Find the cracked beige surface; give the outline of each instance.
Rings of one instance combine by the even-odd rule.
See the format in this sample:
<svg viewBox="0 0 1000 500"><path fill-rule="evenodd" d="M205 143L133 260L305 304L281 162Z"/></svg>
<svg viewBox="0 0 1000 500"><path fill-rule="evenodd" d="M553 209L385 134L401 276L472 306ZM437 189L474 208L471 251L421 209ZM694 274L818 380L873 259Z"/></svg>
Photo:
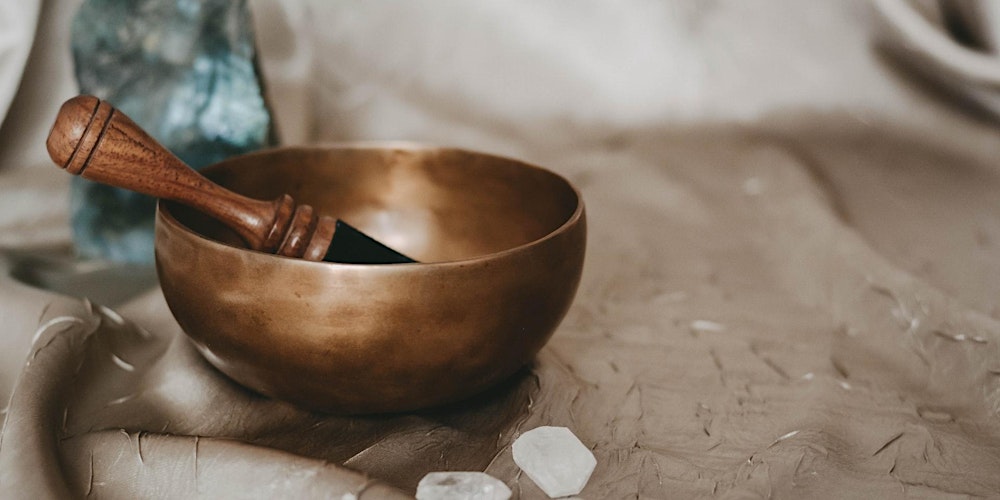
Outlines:
<svg viewBox="0 0 1000 500"><path fill-rule="evenodd" d="M594 452L599 462L584 498L739 496L811 497L993 495L1000 491L1000 424L1000 328L985 306L975 307L940 289L962 282L932 284L935 275L907 271L838 214L836 204L849 214L858 208L840 191L854 187L830 175L820 184L815 171L841 166L842 154L875 159L889 150L915 168L942 168L925 182L975 183L956 204L992 203L982 182L1000 184L1000 176L980 168L976 157L941 151L947 162L919 153L920 138L891 128L859 130L830 121L827 128L716 129L648 132L617 149L579 149L570 154L537 153L533 159L568 174L582 189L590 212L591 238L583 284L571 312L532 368L490 394L453 407L415 414L361 418L322 417L256 396L226 380L200 359L171 320L156 291L122 308L123 323L102 308L54 297L13 398L0 459L4 487L55 488L114 497L280 491L349 493L370 478L411 493L423 473L448 469L484 470L508 483L519 498L541 498L542 493L514 466L508 447L520 431L542 425L569 426ZM909 203L909 194L886 189L881 203ZM995 231L997 211L982 216L981 231ZM901 231L892 220L881 220L881 231ZM759 179L760 190L744 190L747 178ZM130 326L129 318L150 326L148 333ZM876 132L883 140L867 143L865 137ZM815 164L803 164L805 150Z"/></svg>

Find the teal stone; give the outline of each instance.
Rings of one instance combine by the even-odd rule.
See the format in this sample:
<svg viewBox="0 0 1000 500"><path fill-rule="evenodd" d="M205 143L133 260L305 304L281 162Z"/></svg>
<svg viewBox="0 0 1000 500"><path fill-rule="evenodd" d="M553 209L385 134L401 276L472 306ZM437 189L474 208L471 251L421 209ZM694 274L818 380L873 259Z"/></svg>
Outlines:
<svg viewBox="0 0 1000 500"><path fill-rule="evenodd" d="M75 73L81 92L109 101L189 165L197 169L231 156L278 144L273 120L263 93L262 77L256 63L256 50L249 9L245 0L85 0L73 20L71 37ZM80 257L139 263L153 262L153 221L155 199L74 177L71 189L71 221L75 246Z"/></svg>

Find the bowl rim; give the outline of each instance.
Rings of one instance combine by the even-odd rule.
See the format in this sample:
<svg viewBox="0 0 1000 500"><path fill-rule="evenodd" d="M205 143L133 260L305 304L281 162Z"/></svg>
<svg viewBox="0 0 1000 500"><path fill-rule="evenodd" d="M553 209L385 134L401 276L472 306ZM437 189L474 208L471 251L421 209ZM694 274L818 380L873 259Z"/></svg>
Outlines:
<svg viewBox="0 0 1000 500"><path fill-rule="evenodd" d="M574 184L559 173L525 161L506 156L462 148L407 141L348 141L344 142L323 142L307 145L276 146L230 157L204 167L202 171L239 159L285 152L328 150L390 150L421 151L432 150L464 153L511 163L553 176L570 188L576 200L575 210L561 225L541 237L520 245L496 252L463 259L434 262L422 262L387 264L366 264L312 261L233 246L207 237L190 228L176 219L163 202L170 200L158 199L156 207L156 224L162 223L177 229L189 238L202 241L215 250L226 252L239 251L277 259L309 266L320 266L324 269L339 268L356 270L367 269L413 269L418 267L422 269L432 266L440 268L461 267L492 261L526 251L568 232L584 219L585 209L584 200L580 191Z"/></svg>

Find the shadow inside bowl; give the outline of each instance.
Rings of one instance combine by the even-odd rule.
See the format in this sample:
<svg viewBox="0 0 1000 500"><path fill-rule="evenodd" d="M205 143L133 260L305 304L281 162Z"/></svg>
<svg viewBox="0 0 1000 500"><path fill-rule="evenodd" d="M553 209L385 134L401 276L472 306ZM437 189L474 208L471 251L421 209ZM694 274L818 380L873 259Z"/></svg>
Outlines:
<svg viewBox="0 0 1000 500"><path fill-rule="evenodd" d="M304 148L281 150L281 162L294 164L295 168L274 168L275 155L267 151L220 163L201 171L210 179L238 193L257 199L274 199L286 193L300 203L311 204L319 213L342 219L388 246L425 263L464 260L508 250L543 238L570 220L580 204L578 194L564 179L542 168L509 168L512 160L458 150L411 148L350 148L330 150ZM227 244L245 247L234 232L196 211L171 203L169 209L179 222L200 234Z"/></svg>

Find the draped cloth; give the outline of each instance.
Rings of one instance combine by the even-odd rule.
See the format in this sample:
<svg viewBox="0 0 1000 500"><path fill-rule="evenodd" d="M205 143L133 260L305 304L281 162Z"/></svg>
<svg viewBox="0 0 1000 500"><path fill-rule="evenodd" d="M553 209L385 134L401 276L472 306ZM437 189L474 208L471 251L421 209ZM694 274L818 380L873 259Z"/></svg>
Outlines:
<svg viewBox="0 0 1000 500"><path fill-rule="evenodd" d="M24 241L6 235L0 278L0 335L4 340L3 370L10 396L0 448L0 489L5 497L406 498L428 471L482 470L509 484L516 498L546 498L513 462L510 446L521 432L543 425L567 426L593 451L598 463L582 498L904 497L992 496L1000 493L1000 279L1000 141L992 121L929 89L908 89L917 106L898 115L793 109L734 124L654 124L601 133L585 127L550 141L499 133L491 146L562 173L580 188L587 207L589 238L583 280L569 314L533 363L504 383L465 402L413 413L351 417L316 414L252 393L226 378L201 358L171 316L155 283L107 303L33 287L19 270L40 244L18 221L7 223ZM10 190L40 203L64 188L54 176L31 176L0 170ZM15 208L5 192L0 205Z"/></svg>

